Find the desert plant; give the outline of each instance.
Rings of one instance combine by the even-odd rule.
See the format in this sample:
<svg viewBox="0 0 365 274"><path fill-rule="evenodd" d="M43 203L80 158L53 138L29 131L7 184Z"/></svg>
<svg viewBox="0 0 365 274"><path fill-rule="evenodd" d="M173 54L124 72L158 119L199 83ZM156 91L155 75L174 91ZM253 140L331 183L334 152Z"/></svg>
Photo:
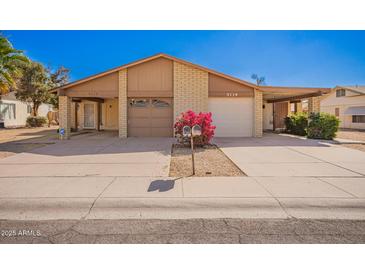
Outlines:
<svg viewBox="0 0 365 274"><path fill-rule="evenodd" d="M339 119L335 116L330 114L324 113L312 113L309 117L309 121L307 130L307 134L308 138L317 139L325 139L329 140L333 139L336 135L337 130L338 132L339 123Z"/></svg>
<svg viewBox="0 0 365 274"><path fill-rule="evenodd" d="M212 125L212 113L201 113L197 114L191 110L188 110L180 115L177 120L174 126L175 135L180 143L190 143L190 138L184 138L182 134L183 126L187 126L191 127L195 125L200 125L202 129L202 135L194 137L194 144L199 145L205 145L210 143L210 141L214 135L214 131L216 127Z"/></svg>
<svg viewBox="0 0 365 274"><path fill-rule="evenodd" d="M297 114L293 114L285 118L285 122L286 132L297 135L304 136L305 136L307 132L308 120L307 114L303 113L295 113Z"/></svg>
<svg viewBox="0 0 365 274"><path fill-rule="evenodd" d="M44 126L47 122L47 119L45 117L37 116L29 116L26 121L27 126L32 127L40 127Z"/></svg>

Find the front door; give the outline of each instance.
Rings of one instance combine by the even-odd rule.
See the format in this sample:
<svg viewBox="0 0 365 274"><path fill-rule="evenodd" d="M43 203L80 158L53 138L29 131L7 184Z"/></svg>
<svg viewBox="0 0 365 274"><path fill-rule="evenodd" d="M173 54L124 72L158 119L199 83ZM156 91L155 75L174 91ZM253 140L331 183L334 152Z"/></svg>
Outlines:
<svg viewBox="0 0 365 274"><path fill-rule="evenodd" d="M94 104L86 103L84 105L84 128L95 128L95 113Z"/></svg>
<svg viewBox="0 0 365 274"><path fill-rule="evenodd" d="M118 99L115 99L111 100L107 100L105 103L105 129L112 129L117 130L118 128Z"/></svg>
<svg viewBox="0 0 365 274"><path fill-rule="evenodd" d="M274 116L274 131L275 129L284 128L285 126L284 120L288 115L288 102L278 102L273 104L274 108L273 106Z"/></svg>

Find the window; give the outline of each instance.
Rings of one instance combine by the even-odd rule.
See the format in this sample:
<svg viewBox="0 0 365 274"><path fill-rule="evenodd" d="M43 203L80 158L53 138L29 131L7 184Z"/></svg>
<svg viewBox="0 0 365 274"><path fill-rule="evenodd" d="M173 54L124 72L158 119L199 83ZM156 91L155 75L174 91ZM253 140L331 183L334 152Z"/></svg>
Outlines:
<svg viewBox="0 0 365 274"><path fill-rule="evenodd" d="M291 113L296 113L296 103L290 103L290 109Z"/></svg>
<svg viewBox="0 0 365 274"><path fill-rule="evenodd" d="M27 113L30 114L32 113L32 106L28 105L27 106Z"/></svg>
<svg viewBox="0 0 365 274"><path fill-rule="evenodd" d="M336 90L336 97L341 97L346 96L346 91L343 89L338 89L340 90Z"/></svg>
<svg viewBox="0 0 365 274"><path fill-rule="evenodd" d="M355 123L365 123L365 115L353 115L352 118L352 122Z"/></svg>
<svg viewBox="0 0 365 274"><path fill-rule="evenodd" d="M135 107L142 108L147 107L148 103L149 103L147 99L131 99L129 104L130 104L131 107Z"/></svg>
<svg viewBox="0 0 365 274"><path fill-rule="evenodd" d="M15 104L5 103L0 103L0 119L6 119L6 118L10 120L15 119L16 119L16 108Z"/></svg>
<svg viewBox="0 0 365 274"><path fill-rule="evenodd" d="M167 102L162 100L157 99L153 99L152 102L153 107L160 108L165 108L170 106L171 105Z"/></svg>
<svg viewBox="0 0 365 274"><path fill-rule="evenodd" d="M335 108L335 116L338 117L339 117L339 108Z"/></svg>

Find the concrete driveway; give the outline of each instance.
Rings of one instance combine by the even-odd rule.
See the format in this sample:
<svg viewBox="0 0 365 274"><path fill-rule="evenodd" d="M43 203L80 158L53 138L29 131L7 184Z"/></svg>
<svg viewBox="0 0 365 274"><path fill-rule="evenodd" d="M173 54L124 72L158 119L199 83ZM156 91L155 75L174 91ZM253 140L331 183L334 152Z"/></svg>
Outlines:
<svg viewBox="0 0 365 274"><path fill-rule="evenodd" d="M365 176L365 152L338 146L329 141L312 140L293 136L273 134L265 134L263 138L216 138L215 141L228 157L249 176L262 177L361 177Z"/></svg>
<svg viewBox="0 0 365 274"><path fill-rule="evenodd" d="M92 133L75 136L66 141L55 141L55 144L49 145L35 149L30 152L22 153L6 158L0 160L0 177L25 177L60 176L64 177L71 176L168 176L170 159L172 138L137 138L119 139L116 132L103 132L101 133Z"/></svg>

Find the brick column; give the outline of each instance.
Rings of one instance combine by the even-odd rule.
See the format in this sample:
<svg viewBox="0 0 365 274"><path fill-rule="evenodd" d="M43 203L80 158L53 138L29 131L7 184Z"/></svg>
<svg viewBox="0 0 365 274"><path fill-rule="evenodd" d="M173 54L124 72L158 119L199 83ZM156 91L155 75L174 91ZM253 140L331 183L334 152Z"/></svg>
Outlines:
<svg viewBox="0 0 365 274"><path fill-rule="evenodd" d="M66 96L59 96L59 129L63 128L65 132L64 135L63 139L68 139L70 138L71 130L71 98Z"/></svg>
<svg viewBox="0 0 365 274"><path fill-rule="evenodd" d="M174 84L174 121L183 112L188 110L192 110L197 113L202 112L208 112L208 85L209 80L208 73L204 71L178 62L174 62L173 66Z"/></svg>
<svg viewBox="0 0 365 274"><path fill-rule="evenodd" d="M119 115L118 113L119 121L119 138L125 138L128 136L127 131L127 106L128 108L127 101L127 69L126 69L119 71Z"/></svg>
<svg viewBox="0 0 365 274"><path fill-rule="evenodd" d="M320 111L320 97L312 97L308 99L308 113L319 113Z"/></svg>
<svg viewBox="0 0 365 274"><path fill-rule="evenodd" d="M302 108L302 102L298 102L296 103L297 107L297 113L301 113L303 111Z"/></svg>
<svg viewBox="0 0 365 274"><path fill-rule="evenodd" d="M254 92L254 137L262 137L263 133L263 99L262 92L255 89Z"/></svg>

